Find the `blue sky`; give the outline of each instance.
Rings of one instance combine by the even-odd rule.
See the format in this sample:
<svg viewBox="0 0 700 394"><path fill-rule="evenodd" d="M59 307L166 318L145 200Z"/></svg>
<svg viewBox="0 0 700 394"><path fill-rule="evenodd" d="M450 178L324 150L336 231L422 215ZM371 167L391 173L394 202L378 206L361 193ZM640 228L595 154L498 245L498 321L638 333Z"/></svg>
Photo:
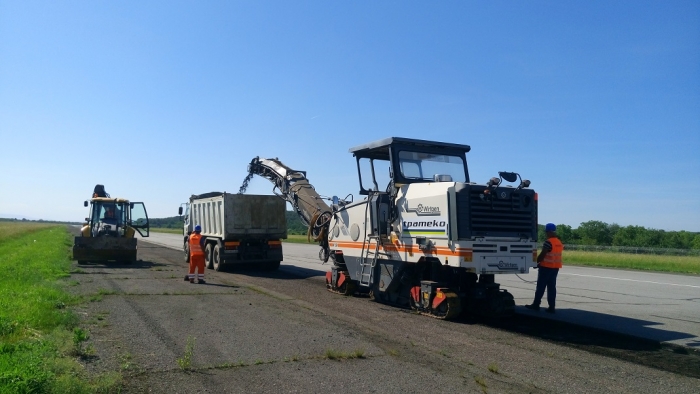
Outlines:
<svg viewBox="0 0 700 394"><path fill-rule="evenodd" d="M700 11L699 1L490 1L221 1L44 1L0 1L0 215L78 221L87 215L82 202L89 197L95 184L104 184L109 194L145 202L151 217L171 217L190 194L212 191L238 191L252 157L277 157L291 167L305 171L320 195L358 194L357 173L349 147L392 136L470 144L468 160L472 181L485 182L499 171L518 171L539 194L539 221L577 225L590 220L668 230L700 231ZM259 177L252 181L248 193L270 194L272 184Z"/></svg>

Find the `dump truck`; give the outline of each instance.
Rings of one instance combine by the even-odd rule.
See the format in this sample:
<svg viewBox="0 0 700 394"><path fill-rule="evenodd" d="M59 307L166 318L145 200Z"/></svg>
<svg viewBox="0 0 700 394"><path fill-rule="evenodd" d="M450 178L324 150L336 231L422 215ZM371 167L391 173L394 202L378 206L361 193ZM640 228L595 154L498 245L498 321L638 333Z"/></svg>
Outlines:
<svg viewBox="0 0 700 394"><path fill-rule="evenodd" d="M95 262L109 262L130 263L137 260L137 240L134 235L138 232L142 237L148 237L150 228L147 212L143 202L131 202L127 199L121 198L113 198L106 193L103 185L95 185L92 199L83 202L85 207L90 207L89 214L80 230L81 234L74 238L73 257L78 263Z"/></svg>
<svg viewBox="0 0 700 394"><path fill-rule="evenodd" d="M202 226L201 234L205 244L205 264L207 268L219 271L231 266L242 264L253 265L270 270L276 270L283 259L282 240L287 238L286 208L284 201L273 195L250 195L212 192L189 197L189 202L181 205L178 211L179 216L184 214L183 239L183 248L185 255L185 260L189 262L189 237L196 225Z"/></svg>
<svg viewBox="0 0 700 394"><path fill-rule="evenodd" d="M500 287L495 278L501 275L525 274L537 264L537 193L529 187L531 182L514 172L500 171L486 182L474 182L469 176L466 155L471 149L469 145L395 137L391 137L351 148L350 153L356 158L362 200L355 202L353 198L321 197L306 177L306 172L290 168L278 159L254 158L248 166L249 173L266 178L274 184L273 192L292 205L309 229L309 234L320 244L319 258L323 261L333 260L332 268L326 274L326 286L329 291L345 295L361 293L378 302L412 309L419 313L439 319L452 319L464 313L492 317L504 317L513 314L515 305L513 295Z"/></svg>

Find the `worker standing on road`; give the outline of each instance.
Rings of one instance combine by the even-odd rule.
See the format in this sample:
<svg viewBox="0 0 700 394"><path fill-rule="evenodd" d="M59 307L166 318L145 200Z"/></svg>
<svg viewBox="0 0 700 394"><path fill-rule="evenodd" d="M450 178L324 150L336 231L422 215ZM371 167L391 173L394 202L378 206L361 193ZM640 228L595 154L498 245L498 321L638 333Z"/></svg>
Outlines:
<svg viewBox="0 0 700 394"><path fill-rule="evenodd" d="M195 267L197 270L197 283L201 284L206 283L204 279L205 258L204 249L204 240L201 235L201 225L196 225L194 229L194 233L191 234L189 238L189 247L190 259L189 274L185 277L185 281L189 279L190 283L195 283Z"/></svg>
<svg viewBox="0 0 700 394"><path fill-rule="evenodd" d="M546 223L545 230L547 239L544 243L541 251L537 258L537 268L539 269L534 301L532 304L525 306L526 308L537 311L540 309L541 300L544 294L545 288L547 289L547 295L548 307L546 311L550 313L555 313L556 281L559 270L562 266L562 259L563 245L556 234L556 225L552 223Z"/></svg>

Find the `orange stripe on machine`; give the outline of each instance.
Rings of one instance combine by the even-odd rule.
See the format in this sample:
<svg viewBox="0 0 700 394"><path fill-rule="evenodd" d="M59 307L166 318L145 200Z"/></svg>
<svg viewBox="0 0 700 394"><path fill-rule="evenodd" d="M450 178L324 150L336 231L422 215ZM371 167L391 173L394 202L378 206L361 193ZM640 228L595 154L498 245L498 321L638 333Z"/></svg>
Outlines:
<svg viewBox="0 0 700 394"><path fill-rule="evenodd" d="M410 253L432 255L455 257L460 257L471 258L473 253L472 248L456 248L454 251L447 247L443 247L433 246L430 251L424 251L419 249L418 245L401 246L387 243L381 245L383 250L389 252ZM331 247L342 249L362 249L364 243L360 242L331 242Z"/></svg>

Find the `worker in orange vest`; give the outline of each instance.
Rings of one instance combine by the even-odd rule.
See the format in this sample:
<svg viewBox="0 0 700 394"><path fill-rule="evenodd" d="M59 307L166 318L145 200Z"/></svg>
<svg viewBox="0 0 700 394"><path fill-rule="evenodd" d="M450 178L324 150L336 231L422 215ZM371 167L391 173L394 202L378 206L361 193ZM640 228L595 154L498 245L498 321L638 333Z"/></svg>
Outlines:
<svg viewBox="0 0 700 394"><path fill-rule="evenodd" d="M185 276L185 281L189 280L190 283L195 283L195 267L197 270L197 283L203 284L206 283L204 279L205 258L204 249L204 239L201 235L201 225L196 225L194 229L194 233L191 234L189 238L189 249L190 257L189 274Z"/></svg>
<svg viewBox="0 0 700 394"><path fill-rule="evenodd" d="M545 230L547 239L543 244L542 249L537 258L537 268L539 269L535 295L533 303L524 307L532 310L539 311L541 300L544 294L545 288L547 289L547 295L548 307L546 311L550 313L555 313L556 283L557 276L559 271L562 267L562 259L563 245L556 234L556 225L552 223L546 223Z"/></svg>

